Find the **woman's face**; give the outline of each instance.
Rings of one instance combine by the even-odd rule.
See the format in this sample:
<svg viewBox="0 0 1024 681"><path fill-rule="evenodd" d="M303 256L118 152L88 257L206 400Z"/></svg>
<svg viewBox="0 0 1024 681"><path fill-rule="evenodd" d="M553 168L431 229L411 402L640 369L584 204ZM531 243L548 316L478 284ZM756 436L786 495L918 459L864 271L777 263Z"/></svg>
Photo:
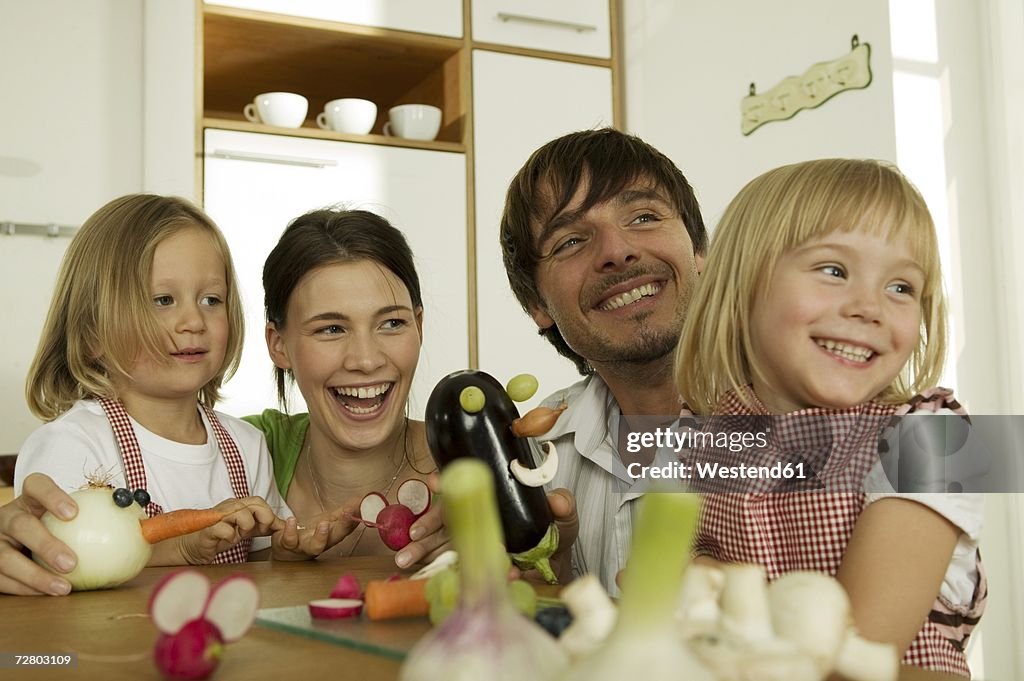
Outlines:
<svg viewBox="0 0 1024 681"><path fill-rule="evenodd" d="M276 366L291 370L308 407L312 426L346 449L365 449L378 446L399 431L404 422L405 405L418 361L421 342L422 310L414 307L405 284L387 268L370 260L328 265L306 273L292 293L287 306L287 324L281 331L268 324L266 342Z"/></svg>

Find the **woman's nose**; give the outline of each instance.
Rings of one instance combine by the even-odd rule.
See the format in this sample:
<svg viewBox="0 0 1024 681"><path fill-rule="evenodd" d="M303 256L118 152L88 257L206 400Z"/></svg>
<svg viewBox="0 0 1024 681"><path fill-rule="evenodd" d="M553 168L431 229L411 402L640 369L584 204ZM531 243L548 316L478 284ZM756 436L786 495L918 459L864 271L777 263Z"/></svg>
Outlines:
<svg viewBox="0 0 1024 681"><path fill-rule="evenodd" d="M377 339L371 334L354 334L352 340L348 345L344 365L346 369L354 371L369 372L379 368L387 361Z"/></svg>

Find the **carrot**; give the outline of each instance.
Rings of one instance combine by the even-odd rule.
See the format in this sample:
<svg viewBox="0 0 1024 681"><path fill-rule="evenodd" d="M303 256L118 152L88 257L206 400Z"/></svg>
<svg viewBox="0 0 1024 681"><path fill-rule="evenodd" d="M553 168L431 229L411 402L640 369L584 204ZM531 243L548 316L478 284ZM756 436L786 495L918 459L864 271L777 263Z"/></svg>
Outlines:
<svg viewBox="0 0 1024 681"><path fill-rule="evenodd" d="M513 421L511 427L512 433L518 437L537 437L547 432L554 426L562 412L566 409L567 405L563 404L556 408L538 407L531 410L521 417Z"/></svg>
<svg viewBox="0 0 1024 681"><path fill-rule="evenodd" d="M429 612L429 606L425 592L427 580L412 580L405 579L394 581L370 581L366 586L364 594L365 611L369 619L376 620L418 616L426 616Z"/></svg>
<svg viewBox="0 0 1024 681"><path fill-rule="evenodd" d="M214 509L182 509L161 514L140 521L143 536L149 544L154 544L167 539L187 534L210 527L223 519L226 514Z"/></svg>

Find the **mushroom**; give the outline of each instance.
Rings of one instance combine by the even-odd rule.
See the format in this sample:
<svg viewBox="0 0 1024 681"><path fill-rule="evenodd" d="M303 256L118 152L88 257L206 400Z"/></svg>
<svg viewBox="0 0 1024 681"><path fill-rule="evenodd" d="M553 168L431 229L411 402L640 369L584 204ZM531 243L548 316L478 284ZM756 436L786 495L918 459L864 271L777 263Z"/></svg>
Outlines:
<svg viewBox="0 0 1024 681"><path fill-rule="evenodd" d="M518 460L513 459L510 464L510 473L521 483L529 487L540 487L553 480L558 468L558 459L557 452L553 444L549 441L543 444L545 459L538 467L530 469L523 466Z"/></svg>

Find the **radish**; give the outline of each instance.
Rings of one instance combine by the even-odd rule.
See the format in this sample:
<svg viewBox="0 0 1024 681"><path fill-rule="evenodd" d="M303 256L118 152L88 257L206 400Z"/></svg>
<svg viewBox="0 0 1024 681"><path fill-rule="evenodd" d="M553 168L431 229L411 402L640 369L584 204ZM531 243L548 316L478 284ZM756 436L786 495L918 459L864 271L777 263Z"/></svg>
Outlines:
<svg viewBox="0 0 1024 681"><path fill-rule="evenodd" d="M202 618L189 621L175 634L162 634L157 640L154 652L154 659L157 667L166 678L188 680L207 678L216 668L223 653L223 641L216 626Z"/></svg>
<svg viewBox="0 0 1024 681"><path fill-rule="evenodd" d="M372 527L376 527L383 542L387 547L397 551L410 543L409 529L416 519L413 512L406 506L402 504L392 504L381 510L375 523L365 523Z"/></svg>
<svg viewBox="0 0 1024 681"><path fill-rule="evenodd" d="M171 679L204 679L215 669L223 652L223 644L239 640L255 620L259 602L259 592L252 579L239 575L230 576L212 587L208 578L194 570L181 570L168 575L154 589L149 601L149 613L154 624L161 633L154 651L154 662L163 675Z"/></svg>
<svg viewBox="0 0 1024 681"><path fill-rule="evenodd" d="M408 507L413 513L416 518L422 516L430 507L431 498L429 489L423 481L415 478L406 479L398 488L397 493L397 499L399 503Z"/></svg>
<svg viewBox="0 0 1024 681"><path fill-rule="evenodd" d="M340 619L356 617L362 612L363 600L342 598L330 598L310 601L308 604L310 614L313 618L322 619Z"/></svg>
<svg viewBox="0 0 1024 681"><path fill-rule="evenodd" d="M362 589L356 577L351 573L345 573L339 578L330 594L330 599L347 599L360 600L362 597Z"/></svg>
<svg viewBox="0 0 1024 681"><path fill-rule="evenodd" d="M364 496L360 503L359 510L361 520L371 523L377 521L378 513L389 505L387 500L382 494L375 492L370 492Z"/></svg>

